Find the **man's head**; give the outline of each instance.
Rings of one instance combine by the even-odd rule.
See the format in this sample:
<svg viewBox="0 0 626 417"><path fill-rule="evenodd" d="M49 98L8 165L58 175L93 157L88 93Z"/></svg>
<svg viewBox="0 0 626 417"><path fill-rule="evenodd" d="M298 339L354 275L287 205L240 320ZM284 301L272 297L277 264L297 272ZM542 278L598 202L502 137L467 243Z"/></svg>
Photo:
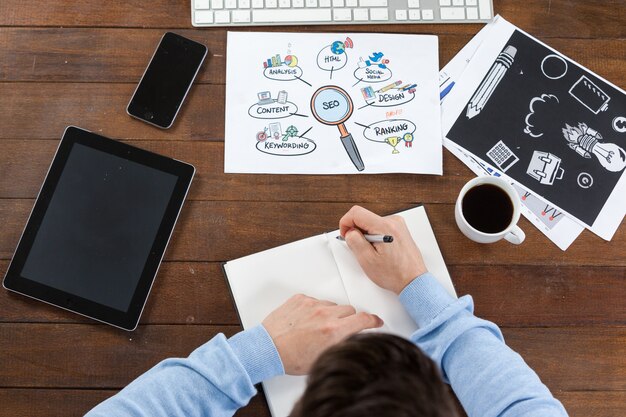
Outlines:
<svg viewBox="0 0 626 417"><path fill-rule="evenodd" d="M436 366L422 351L409 341L393 335L368 333L355 335L329 349L320 356L313 366L308 378L308 384L305 392L291 413L291 417L361 417L365 416L388 417L454 417L458 416L454 403L448 390L443 382Z"/></svg>

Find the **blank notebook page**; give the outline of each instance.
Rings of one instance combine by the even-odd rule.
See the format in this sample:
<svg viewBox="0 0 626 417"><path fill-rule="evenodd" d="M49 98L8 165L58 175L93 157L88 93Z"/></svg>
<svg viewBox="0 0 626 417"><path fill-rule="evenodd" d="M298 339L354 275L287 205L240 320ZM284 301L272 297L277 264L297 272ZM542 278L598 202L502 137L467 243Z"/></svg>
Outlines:
<svg viewBox="0 0 626 417"><path fill-rule="evenodd" d="M349 304L340 276L324 235L318 235L229 262L224 266L244 329L248 329L260 324L265 317L290 297L298 293L303 293L314 298L333 301L339 304ZM304 390L306 377L280 376L264 382L264 389L273 417L287 416Z"/></svg>

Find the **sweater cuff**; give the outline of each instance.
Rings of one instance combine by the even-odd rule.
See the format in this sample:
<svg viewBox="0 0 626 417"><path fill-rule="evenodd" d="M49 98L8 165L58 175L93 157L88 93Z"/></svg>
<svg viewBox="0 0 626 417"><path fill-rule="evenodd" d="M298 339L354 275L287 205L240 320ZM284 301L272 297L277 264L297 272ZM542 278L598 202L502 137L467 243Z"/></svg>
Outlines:
<svg viewBox="0 0 626 417"><path fill-rule="evenodd" d="M409 314L419 327L423 327L430 322L447 307L456 301L452 296L450 296L431 273L427 272L416 278L408 285L404 289L399 295L399 299Z"/></svg>
<svg viewBox="0 0 626 417"><path fill-rule="evenodd" d="M261 324L250 329L240 332L228 339L228 343L248 374L253 385L276 376L283 375L284 371L283 365L277 350L270 336Z"/></svg>

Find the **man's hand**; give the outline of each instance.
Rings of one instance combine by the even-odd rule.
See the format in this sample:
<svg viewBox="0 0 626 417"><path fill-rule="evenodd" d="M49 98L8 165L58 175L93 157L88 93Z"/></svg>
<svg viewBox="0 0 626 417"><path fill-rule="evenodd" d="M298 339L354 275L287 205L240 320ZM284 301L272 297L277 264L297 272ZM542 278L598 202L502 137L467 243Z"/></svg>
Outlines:
<svg viewBox="0 0 626 417"><path fill-rule="evenodd" d="M381 287L392 291L398 294L414 279L427 271L420 252L410 234L402 217L397 216L381 217L359 206L354 206L340 219L340 232L366 274L375 283ZM369 243L364 237L362 233L392 235L395 240L391 243Z"/></svg>
<svg viewBox="0 0 626 417"><path fill-rule="evenodd" d="M286 374L297 375L307 374L311 366L320 354L327 348L341 341L351 335L366 329L381 327L384 323L379 317L362 312L357 313L352 306L340 305L327 301L322 301L300 294L292 297L281 306L268 315L262 323L273 340L282 361Z"/></svg>

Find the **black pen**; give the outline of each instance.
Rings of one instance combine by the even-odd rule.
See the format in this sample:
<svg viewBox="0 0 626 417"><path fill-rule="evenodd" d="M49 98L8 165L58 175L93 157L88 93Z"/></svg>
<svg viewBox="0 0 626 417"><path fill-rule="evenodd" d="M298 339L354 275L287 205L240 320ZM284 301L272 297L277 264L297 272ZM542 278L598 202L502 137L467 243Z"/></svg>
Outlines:
<svg viewBox="0 0 626 417"><path fill-rule="evenodd" d="M390 243L394 240L393 236L389 235L376 235L364 234L365 239L369 242L372 243ZM341 241L345 241L345 238L340 235L336 237L336 238Z"/></svg>

